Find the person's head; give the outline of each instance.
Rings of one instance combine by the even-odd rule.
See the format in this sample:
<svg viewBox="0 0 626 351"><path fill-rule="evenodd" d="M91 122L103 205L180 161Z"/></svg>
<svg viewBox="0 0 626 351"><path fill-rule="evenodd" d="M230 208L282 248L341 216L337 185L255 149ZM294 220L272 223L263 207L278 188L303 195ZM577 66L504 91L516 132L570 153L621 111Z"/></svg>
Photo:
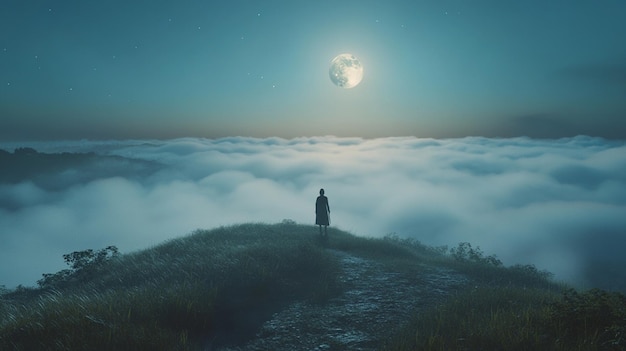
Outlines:
<svg viewBox="0 0 626 351"><path fill-rule="evenodd" d="M319 193L321 194L319 195L324 195L324 189L322 189L324 188L320 189Z"/></svg>

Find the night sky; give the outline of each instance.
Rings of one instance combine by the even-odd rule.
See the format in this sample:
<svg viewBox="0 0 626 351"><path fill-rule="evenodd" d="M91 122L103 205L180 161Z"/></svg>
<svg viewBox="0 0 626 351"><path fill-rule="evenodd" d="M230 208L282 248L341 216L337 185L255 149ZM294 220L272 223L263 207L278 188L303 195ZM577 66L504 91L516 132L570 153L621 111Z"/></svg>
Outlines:
<svg viewBox="0 0 626 351"><path fill-rule="evenodd" d="M379 237L390 232L436 246L468 242L502 258L505 264L534 264L577 286L625 290L626 200L626 1L497 0L421 1L292 1L192 0L170 1L0 0L0 151L0 256L0 286L32 285L44 273L64 269L63 253L115 245L126 254L196 230L245 222L277 223L285 219L314 226L314 200L324 187L332 209L332 226L360 235ZM350 89L335 86L328 72L332 59L345 52L355 56L363 67L362 81ZM15 151L29 146L43 154L35 156Z"/></svg>
<svg viewBox="0 0 626 351"><path fill-rule="evenodd" d="M626 139L626 2L620 0L592 1L325 1L163 1L3 0L0 4L0 141L102 139L251 136L288 138L321 135L373 137L406 136L448 138L469 136L557 138L579 135ZM327 75L330 61L340 53L353 53L364 66L363 82L350 90L334 86Z"/></svg>

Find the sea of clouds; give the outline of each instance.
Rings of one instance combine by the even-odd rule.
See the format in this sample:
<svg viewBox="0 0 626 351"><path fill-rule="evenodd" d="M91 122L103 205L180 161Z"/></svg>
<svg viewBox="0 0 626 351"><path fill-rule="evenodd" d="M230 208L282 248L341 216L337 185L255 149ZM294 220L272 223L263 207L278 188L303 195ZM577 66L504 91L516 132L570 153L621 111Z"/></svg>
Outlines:
<svg viewBox="0 0 626 351"><path fill-rule="evenodd" d="M121 169L115 176L83 175L95 171L82 168L67 170L52 177L58 186L42 186L32 181L0 185L0 198L11 199L11 206L0 207L0 286L33 285L43 274L65 269L61 254L89 248L97 249L113 245L126 252L147 248L169 239L185 235L197 229L247 222L277 223L287 218L311 226L311 235L316 234L314 204L320 188L325 188L330 204L332 226L363 236L382 236L392 233L417 239L426 244L455 246L460 242L469 242L489 254L495 254L506 264L532 264L556 274L556 278L584 287L599 286L612 289L611 281L624 280L626 237L626 142L580 136L556 140L469 138L455 139L386 138L375 139L320 137L288 139L272 138L247 138L105 141L0 143L0 149L11 151L16 147L29 146L41 152L92 152L154 162L160 166L139 178L130 163L110 164Z"/></svg>

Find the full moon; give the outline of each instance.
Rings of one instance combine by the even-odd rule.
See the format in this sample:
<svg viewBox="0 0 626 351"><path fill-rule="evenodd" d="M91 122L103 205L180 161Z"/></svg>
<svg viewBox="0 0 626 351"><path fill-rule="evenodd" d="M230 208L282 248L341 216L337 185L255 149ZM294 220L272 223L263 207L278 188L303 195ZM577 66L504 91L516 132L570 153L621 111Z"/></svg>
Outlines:
<svg viewBox="0 0 626 351"><path fill-rule="evenodd" d="M363 67L358 59L354 55L347 53L336 56L331 62L329 70L329 75L332 82L339 87L347 89L357 86L361 81L363 77Z"/></svg>

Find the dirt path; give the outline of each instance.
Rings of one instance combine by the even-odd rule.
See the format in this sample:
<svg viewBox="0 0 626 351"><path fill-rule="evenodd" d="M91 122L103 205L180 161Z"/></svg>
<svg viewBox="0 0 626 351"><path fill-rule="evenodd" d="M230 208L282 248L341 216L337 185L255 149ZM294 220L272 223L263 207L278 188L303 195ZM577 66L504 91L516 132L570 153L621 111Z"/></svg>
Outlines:
<svg viewBox="0 0 626 351"><path fill-rule="evenodd" d="M336 350L376 350L386 338L404 322L408 320L415 311L432 305L446 296L454 289L467 281L465 277L453 271L440 268L426 267L418 274L402 273L390 271L380 263L351 255L341 251L332 251L340 260L342 268L341 281L346 287L345 291L339 296L323 304L317 304L306 302L296 302L280 312L273 315L271 319L264 323L256 338L245 345L234 348L222 348L221 351L246 351L259 350L290 351L305 350L309 351Z"/></svg>

